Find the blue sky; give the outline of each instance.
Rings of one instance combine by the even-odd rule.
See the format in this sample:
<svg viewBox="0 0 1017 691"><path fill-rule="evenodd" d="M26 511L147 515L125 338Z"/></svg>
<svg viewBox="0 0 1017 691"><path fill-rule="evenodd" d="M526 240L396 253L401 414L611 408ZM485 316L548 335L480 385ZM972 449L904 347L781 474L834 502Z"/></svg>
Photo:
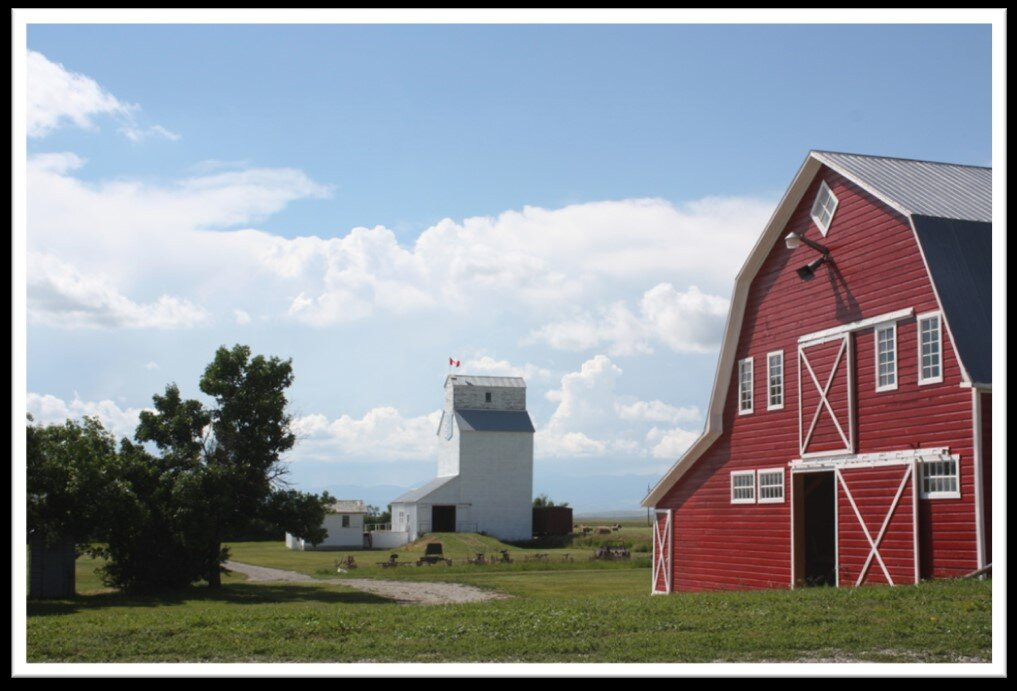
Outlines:
<svg viewBox="0 0 1017 691"><path fill-rule="evenodd" d="M992 165L990 25L796 26L341 26L30 25L28 29L28 408L44 422L82 413L100 414L118 433L129 434L138 411L171 380L196 397L198 376L218 345L238 343L295 361L292 409L301 441L290 455L290 480L303 490L350 486L378 504L389 489L422 483L434 475L433 432L449 355L462 359L464 373L525 375L537 434L535 490L588 509L635 509L642 494L700 432L734 273L810 148Z"/></svg>

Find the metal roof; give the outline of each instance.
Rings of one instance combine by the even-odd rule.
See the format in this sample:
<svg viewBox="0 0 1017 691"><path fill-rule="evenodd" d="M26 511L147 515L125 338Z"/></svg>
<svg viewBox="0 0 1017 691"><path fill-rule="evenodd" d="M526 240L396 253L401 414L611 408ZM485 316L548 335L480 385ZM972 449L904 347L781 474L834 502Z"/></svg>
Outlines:
<svg viewBox="0 0 1017 691"><path fill-rule="evenodd" d="M952 337L963 365L973 383L992 384L992 224L988 223L916 216L912 219Z"/></svg>
<svg viewBox="0 0 1017 691"><path fill-rule="evenodd" d="M452 374L446 378L446 386L450 380L456 386L464 385L471 386L500 387L518 387L525 388L526 384L522 377L507 377L464 375Z"/></svg>
<svg viewBox="0 0 1017 691"><path fill-rule="evenodd" d="M429 482L421 487L410 491L393 500L392 503L410 503L415 502L425 497L433 491L458 478L458 475L439 477Z"/></svg>
<svg viewBox="0 0 1017 691"><path fill-rule="evenodd" d="M992 168L825 151L812 151L813 157L896 203L902 213L971 221L992 222Z"/></svg>
<svg viewBox="0 0 1017 691"><path fill-rule="evenodd" d="M328 509L333 513L367 513L363 500L336 500Z"/></svg>
<svg viewBox="0 0 1017 691"><path fill-rule="evenodd" d="M493 431L516 432L528 432L533 433L535 429L527 412L516 410L457 409L454 411L461 431Z"/></svg>

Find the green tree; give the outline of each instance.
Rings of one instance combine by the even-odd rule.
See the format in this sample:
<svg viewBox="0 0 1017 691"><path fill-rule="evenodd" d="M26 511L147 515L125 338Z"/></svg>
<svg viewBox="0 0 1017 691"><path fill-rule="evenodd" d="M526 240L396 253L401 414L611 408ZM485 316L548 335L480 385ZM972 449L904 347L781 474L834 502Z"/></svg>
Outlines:
<svg viewBox="0 0 1017 691"><path fill-rule="evenodd" d="M533 507L537 508L548 507L568 507L570 503L564 502L556 503L543 493L533 499Z"/></svg>
<svg viewBox="0 0 1017 691"><path fill-rule="evenodd" d="M173 509L173 527L182 545L195 560L196 575L215 587L221 584L222 562L229 556L222 544L225 535L243 530L254 520L269 520L285 530L315 543L325 539L323 524L326 499L278 487L286 470L279 457L294 445L285 393L293 379L291 361L252 355L248 346L238 345L231 349L220 347L200 380L199 389L214 401L209 409L196 400L183 400L175 384L168 385L164 396L154 396L155 412L142 413L136 435L137 442L151 442L158 448L164 499Z"/></svg>

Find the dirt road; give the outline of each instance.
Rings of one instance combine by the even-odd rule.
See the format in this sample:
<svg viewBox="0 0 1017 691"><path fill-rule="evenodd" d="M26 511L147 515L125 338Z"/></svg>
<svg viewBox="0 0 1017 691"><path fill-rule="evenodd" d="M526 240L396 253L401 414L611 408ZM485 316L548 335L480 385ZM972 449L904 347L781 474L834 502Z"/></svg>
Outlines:
<svg viewBox="0 0 1017 691"><path fill-rule="evenodd" d="M245 574L250 581L278 581L302 583L322 583L343 585L383 597L392 599L401 604L433 605L472 602L508 598L503 594L462 584L414 581L398 581L348 578L316 579L301 573L228 561L224 564L229 570Z"/></svg>

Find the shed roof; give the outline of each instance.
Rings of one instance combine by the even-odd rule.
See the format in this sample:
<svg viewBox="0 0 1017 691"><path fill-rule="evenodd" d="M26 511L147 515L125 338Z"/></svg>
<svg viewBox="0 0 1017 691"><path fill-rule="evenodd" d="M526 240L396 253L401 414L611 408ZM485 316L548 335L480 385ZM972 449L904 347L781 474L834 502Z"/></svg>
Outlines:
<svg viewBox="0 0 1017 691"><path fill-rule="evenodd" d="M894 202L905 214L987 222L992 221L992 169L985 167L825 151L812 151L813 156L866 187L874 188Z"/></svg>
<svg viewBox="0 0 1017 691"><path fill-rule="evenodd" d="M412 490L400 496L392 501L392 503L410 503L418 501L437 489L458 478L457 475L439 477L418 488Z"/></svg>
<svg viewBox="0 0 1017 691"><path fill-rule="evenodd" d="M455 409L456 417L461 431L487 431L528 432L533 433L535 430L528 413L524 410Z"/></svg>
<svg viewBox="0 0 1017 691"><path fill-rule="evenodd" d="M367 513L363 500L337 500L329 507L329 511L336 513L352 514L353 513Z"/></svg>
<svg viewBox="0 0 1017 691"><path fill-rule="evenodd" d="M446 380L446 387L450 382L454 385L461 386L510 387L526 388L526 384L522 377L509 377L466 375L450 374Z"/></svg>

